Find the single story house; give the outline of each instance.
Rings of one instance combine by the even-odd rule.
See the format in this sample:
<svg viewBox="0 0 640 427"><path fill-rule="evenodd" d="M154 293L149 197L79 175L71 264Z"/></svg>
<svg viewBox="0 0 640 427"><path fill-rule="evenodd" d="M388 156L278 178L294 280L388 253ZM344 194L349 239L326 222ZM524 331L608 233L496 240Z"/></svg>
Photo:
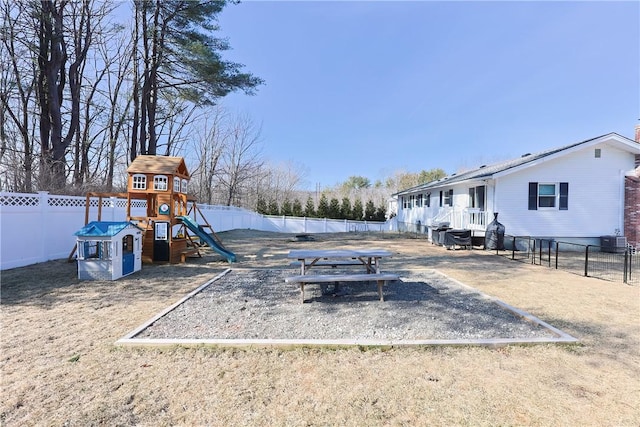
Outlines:
<svg viewBox="0 0 640 427"><path fill-rule="evenodd" d="M600 236L638 235L637 230L626 230L625 226L637 229L639 221L631 223L624 213L638 215L637 206L628 208L624 200L640 200L629 196L629 188L637 193L637 173L640 162L640 143L615 133L610 133L580 142L535 154L527 153L518 158L489 165L482 165L475 169L453 174L441 179L401 191L393 195L397 198L397 218L399 230L428 232L446 222L451 228L472 230L477 236L484 235L487 226L494 218L494 213L499 213L498 221L505 226L507 235L558 240L586 244L600 244ZM635 246L640 242L629 239Z"/></svg>

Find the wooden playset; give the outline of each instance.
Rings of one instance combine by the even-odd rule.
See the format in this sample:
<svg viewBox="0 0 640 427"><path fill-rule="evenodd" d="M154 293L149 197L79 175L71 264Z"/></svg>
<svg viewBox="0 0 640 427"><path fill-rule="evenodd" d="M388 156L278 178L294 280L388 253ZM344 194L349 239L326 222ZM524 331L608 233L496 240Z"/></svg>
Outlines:
<svg viewBox="0 0 640 427"><path fill-rule="evenodd" d="M119 197L127 199L126 214L127 220L142 230L142 262L147 263L160 262L179 263L184 262L188 256L195 255L200 256L200 245L206 243L230 262L235 262L235 255L223 246L196 205L196 201L187 197L187 193L190 176L182 157L140 155L127 168L128 176L127 193L87 193L85 224L89 224L90 197L98 197L98 222L101 218L102 199L106 197ZM146 211L144 215L134 215L131 208L137 201L144 201ZM196 216L199 211L204 224L200 225L188 215Z"/></svg>

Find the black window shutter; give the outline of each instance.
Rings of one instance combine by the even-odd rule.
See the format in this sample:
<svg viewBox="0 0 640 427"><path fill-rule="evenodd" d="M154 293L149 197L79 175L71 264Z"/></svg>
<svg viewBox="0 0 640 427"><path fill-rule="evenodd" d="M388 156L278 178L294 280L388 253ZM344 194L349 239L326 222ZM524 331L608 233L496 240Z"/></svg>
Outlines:
<svg viewBox="0 0 640 427"><path fill-rule="evenodd" d="M450 189L449 192L449 206L453 206L453 189Z"/></svg>
<svg viewBox="0 0 640 427"><path fill-rule="evenodd" d="M443 205L443 191L440 191L439 194L439 206L442 207Z"/></svg>
<svg viewBox="0 0 640 427"><path fill-rule="evenodd" d="M530 182L529 185L529 193L528 198L529 202L528 207L529 210L537 210L537 206L538 202L537 203L538 195L538 183L536 182Z"/></svg>
<svg viewBox="0 0 640 427"><path fill-rule="evenodd" d="M564 182L565 183L561 182L560 185L560 193L559 206L559 210L568 210L568 183Z"/></svg>

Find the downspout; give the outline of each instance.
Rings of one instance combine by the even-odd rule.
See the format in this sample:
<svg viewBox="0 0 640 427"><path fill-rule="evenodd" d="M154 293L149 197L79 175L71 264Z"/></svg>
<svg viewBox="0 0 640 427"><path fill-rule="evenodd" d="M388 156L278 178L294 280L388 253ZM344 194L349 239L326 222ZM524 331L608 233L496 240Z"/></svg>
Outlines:
<svg viewBox="0 0 640 427"><path fill-rule="evenodd" d="M619 224L617 228L620 232L620 236L625 236L624 223L625 201L625 188L626 180L625 178L626 174L624 170L619 170L619 192L618 215L618 220Z"/></svg>

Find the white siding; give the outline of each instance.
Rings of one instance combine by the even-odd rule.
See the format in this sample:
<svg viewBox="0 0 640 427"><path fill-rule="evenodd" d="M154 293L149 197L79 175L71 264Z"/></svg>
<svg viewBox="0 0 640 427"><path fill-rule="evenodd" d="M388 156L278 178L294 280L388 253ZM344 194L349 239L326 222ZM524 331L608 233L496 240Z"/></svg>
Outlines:
<svg viewBox="0 0 640 427"><path fill-rule="evenodd" d="M550 160L498 179L496 185L496 197L494 208L499 214L499 221L506 226L506 234L515 235L546 237L595 237L614 234L617 229L623 233L623 173L634 168L634 155L603 144L583 149L554 160ZM569 182L568 210L548 209L528 210L528 182L550 183ZM594 152L595 147L601 149L601 158L595 158Z"/></svg>

